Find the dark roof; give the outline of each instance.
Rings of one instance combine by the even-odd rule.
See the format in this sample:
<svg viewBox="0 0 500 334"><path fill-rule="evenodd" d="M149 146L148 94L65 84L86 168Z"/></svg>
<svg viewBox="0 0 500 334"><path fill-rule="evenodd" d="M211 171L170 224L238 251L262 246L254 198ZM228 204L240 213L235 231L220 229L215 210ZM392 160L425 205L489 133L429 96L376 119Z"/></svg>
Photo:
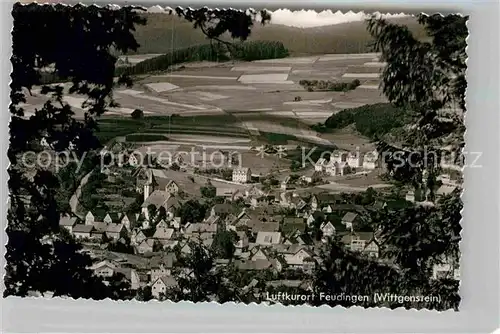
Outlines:
<svg viewBox="0 0 500 334"><path fill-rule="evenodd" d="M380 201L378 200L374 202L372 206L374 209L379 210L383 209L386 203L384 201Z"/></svg>
<svg viewBox="0 0 500 334"><path fill-rule="evenodd" d="M337 220L333 221L330 221L334 227L336 232L342 232L347 231L346 226L339 221Z"/></svg>
<svg viewBox="0 0 500 334"><path fill-rule="evenodd" d="M405 200L401 199L402 200L396 200L388 201L387 204L387 209L394 210L402 209L407 208L412 206L413 205L409 202Z"/></svg>
<svg viewBox="0 0 500 334"><path fill-rule="evenodd" d="M225 213L227 214L232 213L236 213L237 211L231 204L227 203L223 203L221 204L215 204L213 207L214 213L217 214L221 214Z"/></svg>
<svg viewBox="0 0 500 334"><path fill-rule="evenodd" d="M355 232L354 234L358 236L361 240L364 240L369 241L374 238L374 233L372 232Z"/></svg>
<svg viewBox="0 0 500 334"><path fill-rule="evenodd" d="M78 224L74 226L72 230L74 234L75 233L91 233L94 228L94 226L92 225Z"/></svg>
<svg viewBox="0 0 500 334"><path fill-rule="evenodd" d="M325 213L321 211L316 211L312 213L312 215L315 220L319 218L325 218Z"/></svg>
<svg viewBox="0 0 500 334"><path fill-rule="evenodd" d="M61 215L59 222L59 225L62 226L72 226L76 225L76 221L77 219L76 217L72 217L67 215Z"/></svg>
<svg viewBox="0 0 500 334"><path fill-rule="evenodd" d="M352 212L349 212L347 213L343 216L342 221L351 222L353 222L358 216L357 214Z"/></svg>
<svg viewBox="0 0 500 334"><path fill-rule="evenodd" d="M108 228L108 224L107 224L104 222L102 222L94 221L93 225L96 231L99 232L106 232L106 231Z"/></svg>
<svg viewBox="0 0 500 334"><path fill-rule="evenodd" d="M315 197L317 200L319 204L332 204L336 203L336 201L340 199L340 196L336 194L324 193L319 193L321 194L316 194Z"/></svg>
<svg viewBox="0 0 500 334"><path fill-rule="evenodd" d="M277 232L279 229L279 222L261 222L252 226L252 231L253 233L264 232Z"/></svg>

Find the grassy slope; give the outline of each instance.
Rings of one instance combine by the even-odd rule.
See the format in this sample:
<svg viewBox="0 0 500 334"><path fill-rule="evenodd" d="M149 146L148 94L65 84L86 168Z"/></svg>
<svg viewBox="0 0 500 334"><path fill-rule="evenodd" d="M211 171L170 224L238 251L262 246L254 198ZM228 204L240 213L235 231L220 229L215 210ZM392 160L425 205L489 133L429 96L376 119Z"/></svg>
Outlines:
<svg viewBox="0 0 500 334"><path fill-rule="evenodd" d="M281 41L293 55L370 52L366 44L371 40L364 22L351 22L342 24L313 28L299 28L272 24L264 26L257 24L253 27L250 40L260 40ZM198 30L193 28L192 24L177 17L163 14L150 14L145 14L148 20L147 26L138 26L135 36L141 47L137 53L165 53L173 49L206 43L207 41L203 34ZM414 18L400 18L391 20L396 23L406 25L419 37L424 36L424 32Z"/></svg>

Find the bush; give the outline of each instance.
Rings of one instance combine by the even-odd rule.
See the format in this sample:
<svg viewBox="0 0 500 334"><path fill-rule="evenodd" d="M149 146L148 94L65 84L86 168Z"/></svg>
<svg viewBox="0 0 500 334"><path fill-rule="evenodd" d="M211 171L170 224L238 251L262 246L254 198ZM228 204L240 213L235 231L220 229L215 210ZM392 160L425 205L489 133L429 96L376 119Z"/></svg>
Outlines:
<svg viewBox="0 0 500 334"><path fill-rule="evenodd" d="M131 117L134 119L139 119L144 117L144 113L143 111L139 109L135 109L131 114Z"/></svg>
<svg viewBox="0 0 500 334"><path fill-rule="evenodd" d="M319 80L308 81L310 80L299 80L299 84L307 89L307 91L311 92L315 90L323 91L327 90L332 91L345 92L356 89L361 83L357 78L351 82L336 82Z"/></svg>

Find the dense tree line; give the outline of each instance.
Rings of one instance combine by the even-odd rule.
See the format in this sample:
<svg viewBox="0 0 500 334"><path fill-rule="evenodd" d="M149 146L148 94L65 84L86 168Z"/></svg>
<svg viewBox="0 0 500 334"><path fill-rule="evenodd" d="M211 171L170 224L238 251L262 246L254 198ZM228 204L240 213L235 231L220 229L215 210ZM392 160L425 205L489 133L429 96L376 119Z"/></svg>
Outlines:
<svg viewBox="0 0 500 334"><path fill-rule="evenodd" d="M163 55L144 60L131 67L117 67L116 74L126 73L130 75L137 75L168 70L174 65L184 63L200 61L226 61L232 59L236 59L248 61L263 59L270 59L283 58L288 56L288 51L281 42L275 41L248 41L233 44L235 48L231 54L229 54L230 48L225 44L219 43L198 45L180 49L176 49Z"/></svg>
<svg viewBox="0 0 500 334"><path fill-rule="evenodd" d="M412 117L410 113L403 108L399 108L389 103L378 103L380 104L366 105L354 108L345 109L329 117L325 122L323 131L327 129L340 129L352 124L359 133L369 138L374 139L382 138L385 135L408 124L412 121Z"/></svg>
<svg viewBox="0 0 500 334"><path fill-rule="evenodd" d="M350 82L341 82L318 80L299 80L299 84L304 87L310 92L315 91L328 91L345 92L353 90L360 86L361 82L357 79Z"/></svg>

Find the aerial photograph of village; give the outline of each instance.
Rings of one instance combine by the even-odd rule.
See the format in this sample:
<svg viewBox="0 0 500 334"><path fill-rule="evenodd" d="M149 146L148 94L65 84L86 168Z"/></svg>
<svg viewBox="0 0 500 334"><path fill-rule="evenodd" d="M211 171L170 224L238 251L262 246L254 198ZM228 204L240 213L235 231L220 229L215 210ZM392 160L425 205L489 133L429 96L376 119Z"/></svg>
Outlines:
<svg viewBox="0 0 500 334"><path fill-rule="evenodd" d="M459 15L390 14L330 11L295 17L287 10L111 6L15 4L13 8L10 145L8 153L10 198L7 230L5 295L151 301L230 302L322 306L447 309L459 309L460 255L464 133L467 18Z"/></svg>

